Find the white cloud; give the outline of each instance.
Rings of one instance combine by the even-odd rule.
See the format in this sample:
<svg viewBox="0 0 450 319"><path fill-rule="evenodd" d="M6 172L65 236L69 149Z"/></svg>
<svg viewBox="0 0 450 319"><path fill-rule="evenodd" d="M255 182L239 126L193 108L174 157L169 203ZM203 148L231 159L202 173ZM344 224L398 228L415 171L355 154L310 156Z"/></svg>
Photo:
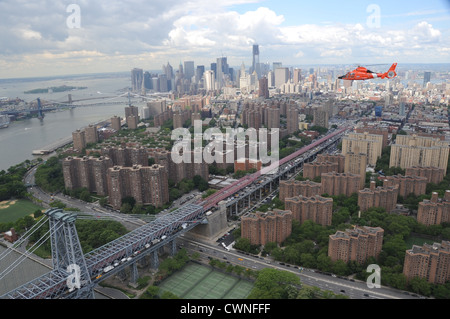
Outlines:
<svg viewBox="0 0 450 319"><path fill-rule="evenodd" d="M420 60L436 57L441 60L449 57L450 52L446 50L450 31L436 28L428 21L419 21L410 29L369 28L361 23L335 24L329 23L304 24L300 21L289 21L274 8L261 7L241 13L228 9L232 5L260 2L256 0L228 0L217 2L206 0L168 0L98 1L78 0L81 10L81 29L69 29L66 25L66 4L60 1L20 2L13 0L1 0L0 5L0 60L10 61L11 68L0 68L0 77L5 77L7 70L11 70L22 61L32 69L53 72L51 60L59 60L58 71L66 64L67 70L77 70L77 63L90 64L93 72L97 67L113 71L115 67L131 68L135 66L151 69L159 69L162 64L170 60L178 62L188 58L197 61L213 62L220 55L228 56L229 63L236 66L251 60L251 44L260 44L260 60L266 62L281 61L285 64L304 62L325 63L342 61L351 63L365 59L369 60L413 58ZM419 12L411 11L409 16L419 16ZM35 64L28 64L31 58Z"/></svg>

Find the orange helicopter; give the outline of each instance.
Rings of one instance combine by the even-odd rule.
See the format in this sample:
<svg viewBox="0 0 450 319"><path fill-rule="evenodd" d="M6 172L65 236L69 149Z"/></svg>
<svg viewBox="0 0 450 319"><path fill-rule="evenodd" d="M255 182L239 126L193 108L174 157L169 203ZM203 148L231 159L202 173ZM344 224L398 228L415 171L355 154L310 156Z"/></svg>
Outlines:
<svg viewBox="0 0 450 319"><path fill-rule="evenodd" d="M349 72L345 75L338 77L339 79L346 80L365 80L379 78L383 79L386 78L390 79L395 77L397 75L395 71L397 64L398 63L393 63L392 65L387 72L383 73L376 73L367 69L367 68L359 66L354 70Z"/></svg>

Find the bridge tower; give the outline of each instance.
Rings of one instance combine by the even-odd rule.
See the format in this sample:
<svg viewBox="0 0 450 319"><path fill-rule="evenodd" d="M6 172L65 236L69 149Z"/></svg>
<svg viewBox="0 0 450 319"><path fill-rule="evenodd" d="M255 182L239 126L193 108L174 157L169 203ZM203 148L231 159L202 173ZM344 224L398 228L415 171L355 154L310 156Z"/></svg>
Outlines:
<svg viewBox="0 0 450 319"><path fill-rule="evenodd" d="M49 218L50 228L51 232L50 235L53 266L54 270L66 271L69 275L67 281L67 287L70 293L70 298L91 299L94 297L93 292L93 285L91 281L84 256L75 226L76 214L64 212L60 209L48 209L45 213Z"/></svg>
<svg viewBox="0 0 450 319"><path fill-rule="evenodd" d="M43 119L44 115L43 116L42 106L40 98L37 98L38 113L38 117L39 119Z"/></svg>

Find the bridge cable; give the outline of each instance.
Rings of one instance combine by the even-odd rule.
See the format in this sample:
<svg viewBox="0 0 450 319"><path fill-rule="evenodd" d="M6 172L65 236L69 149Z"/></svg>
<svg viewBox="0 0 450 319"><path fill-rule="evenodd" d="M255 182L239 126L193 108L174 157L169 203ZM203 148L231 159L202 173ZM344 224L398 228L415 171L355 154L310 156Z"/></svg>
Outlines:
<svg viewBox="0 0 450 319"><path fill-rule="evenodd" d="M26 259L32 255L35 250L36 250L46 242L50 237L50 233L53 229L49 229L44 236L43 236L31 247L25 252L17 259L4 270L0 274L0 280L1 280L12 271L17 267ZM52 231L56 232L59 228L63 226L61 223L57 228ZM55 228L56 226L52 227Z"/></svg>
<svg viewBox="0 0 450 319"><path fill-rule="evenodd" d="M46 222L47 222L48 218L46 215L45 218L41 218L38 222L39 223L34 224L27 232L23 234L19 240L15 242L12 246L7 249L0 254L0 261L13 251L13 248L19 247L29 239L33 234L35 232Z"/></svg>

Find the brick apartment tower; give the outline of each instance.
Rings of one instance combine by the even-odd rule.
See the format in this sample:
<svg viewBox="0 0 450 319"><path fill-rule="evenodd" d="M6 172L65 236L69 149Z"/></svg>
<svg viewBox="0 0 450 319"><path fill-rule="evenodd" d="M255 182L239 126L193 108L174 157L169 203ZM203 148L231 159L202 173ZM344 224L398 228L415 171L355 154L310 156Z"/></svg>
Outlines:
<svg viewBox="0 0 450 319"><path fill-rule="evenodd" d="M292 107L287 110L286 118L287 124L287 130L288 134L291 134L299 130L299 111L296 107Z"/></svg>
<svg viewBox="0 0 450 319"><path fill-rule="evenodd" d="M72 133L73 143L73 148L79 151L80 151L86 147L86 142L85 131L83 130L77 130Z"/></svg>
<svg viewBox="0 0 450 319"><path fill-rule="evenodd" d="M433 245L427 244L420 246L413 245L412 249L406 250L403 268L403 273L406 277L408 281L415 277L425 278L430 284L444 284L450 280L450 241L443 241L440 243L434 243Z"/></svg>
<svg viewBox="0 0 450 319"><path fill-rule="evenodd" d="M433 192L430 200L424 200L420 202L418 208L417 221L422 224L426 226L443 224L445 222L450 223L450 189L445 192L444 198L440 199L438 197L438 193Z"/></svg>
<svg viewBox="0 0 450 319"><path fill-rule="evenodd" d="M398 195L405 197L412 193L417 196L421 195L426 193L427 177L411 176L404 176L400 175L385 176L383 182L383 186L398 186L399 190Z"/></svg>
<svg viewBox="0 0 450 319"><path fill-rule="evenodd" d="M444 179L444 169L436 167L423 167L416 166L412 167L406 168L405 173L406 176L418 176L427 178L427 183L431 183L438 184Z"/></svg>
<svg viewBox="0 0 450 319"><path fill-rule="evenodd" d="M107 156L113 161L113 166L120 166L129 167L135 165L148 166L148 160L149 156L146 148L142 147L126 147L124 148L120 147L116 147L106 146L101 151L102 155Z"/></svg>
<svg viewBox="0 0 450 319"><path fill-rule="evenodd" d="M345 159L344 172L347 173L357 174L360 175L360 183L362 186L365 185L366 174L367 160L367 155L363 153L357 153L349 152L345 154Z"/></svg>
<svg viewBox="0 0 450 319"><path fill-rule="evenodd" d="M360 264L364 264L370 256L377 258L381 251L383 241L384 231L381 227L355 226L354 229L347 229L344 231L338 231L334 234L329 236L328 256L330 257L332 261L342 260L346 263L350 261L355 261Z"/></svg>
<svg viewBox="0 0 450 319"><path fill-rule="evenodd" d="M339 173L343 173L345 168L345 156L341 154L333 154L323 153L321 154L317 154L317 162L328 162L337 163L338 167L336 171Z"/></svg>
<svg viewBox="0 0 450 319"><path fill-rule="evenodd" d="M349 196L354 193L358 192L363 186L361 183L360 175L348 173L341 173L332 172L328 173L323 173L321 176L321 194L327 194L331 196L335 196L343 194Z"/></svg>
<svg viewBox="0 0 450 319"><path fill-rule="evenodd" d="M376 187L376 182L371 180L370 184L370 188L366 188L358 191L358 206L360 207L360 211L363 212L367 211L370 207L380 207L384 208L388 212L392 211L396 206L398 194L398 186L390 186Z"/></svg>
<svg viewBox="0 0 450 319"><path fill-rule="evenodd" d="M292 212L285 210L276 210L265 212L247 213L241 217L241 236L250 240L251 245L264 245L271 241L280 244L291 234L292 228Z"/></svg>
<svg viewBox="0 0 450 319"><path fill-rule="evenodd" d="M85 131L85 138L86 144L91 143L97 143L99 139L98 134L97 127L93 125L90 125L84 129Z"/></svg>
<svg viewBox="0 0 450 319"><path fill-rule="evenodd" d="M111 121L111 128L116 131L119 131L121 128L121 118L117 116L113 116L115 117L112 117L110 121Z"/></svg>
<svg viewBox="0 0 450 319"><path fill-rule="evenodd" d="M285 199L285 209L291 211L294 219L299 221L301 224L307 220L311 220L314 222L323 226L330 226L332 221L333 199L317 196L307 197L303 196L298 196L294 197Z"/></svg>
<svg viewBox="0 0 450 319"><path fill-rule="evenodd" d="M310 181L285 180L280 182L279 193L279 198L281 201L285 201L285 199L301 195L308 197L314 196L322 194L321 191L321 184Z"/></svg>
<svg viewBox="0 0 450 319"><path fill-rule="evenodd" d="M320 176L324 173L335 172L337 172L338 168L338 163L328 162L322 162L314 161L316 162L306 163L303 166L303 176L304 178L313 179L318 176Z"/></svg>

